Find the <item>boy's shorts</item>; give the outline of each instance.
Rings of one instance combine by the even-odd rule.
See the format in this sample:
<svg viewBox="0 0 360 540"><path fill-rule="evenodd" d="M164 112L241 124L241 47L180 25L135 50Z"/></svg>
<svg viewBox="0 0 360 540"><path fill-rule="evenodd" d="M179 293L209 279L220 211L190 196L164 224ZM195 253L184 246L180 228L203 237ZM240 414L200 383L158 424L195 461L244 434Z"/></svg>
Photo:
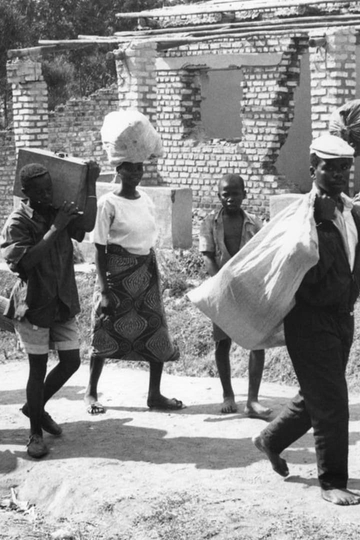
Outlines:
<svg viewBox="0 0 360 540"><path fill-rule="evenodd" d="M80 339L76 319L74 318L64 322L55 322L51 328L43 328L32 324L25 318L20 321L14 321L16 331L22 346L27 354L33 354L37 355L46 354L52 349L62 351L79 349L80 345Z"/></svg>
<svg viewBox="0 0 360 540"><path fill-rule="evenodd" d="M221 341L224 340L228 340L230 339L228 335L218 326L214 323L213 324L213 338L215 342Z"/></svg>

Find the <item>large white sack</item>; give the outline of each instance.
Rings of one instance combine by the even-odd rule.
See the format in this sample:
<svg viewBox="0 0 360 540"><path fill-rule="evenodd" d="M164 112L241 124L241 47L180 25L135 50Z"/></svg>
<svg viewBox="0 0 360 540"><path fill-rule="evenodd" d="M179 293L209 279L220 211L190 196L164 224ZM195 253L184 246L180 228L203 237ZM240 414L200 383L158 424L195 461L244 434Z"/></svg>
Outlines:
<svg viewBox="0 0 360 540"><path fill-rule="evenodd" d="M101 135L103 146L107 154L108 160L111 165L115 167L126 161L133 163L143 162L153 156L161 157L162 153L162 145L160 136L152 125L147 117L137 110L127 110L114 111L106 115L101 130Z"/></svg>
<svg viewBox="0 0 360 540"><path fill-rule="evenodd" d="M190 300L237 343L244 348L252 350L284 345L283 327L282 323L285 316L293 307L295 294L306 272L319 261L318 240L315 221L313 216L314 194L311 192L279 213L256 234L238 253L229 260L219 272L188 293Z"/></svg>

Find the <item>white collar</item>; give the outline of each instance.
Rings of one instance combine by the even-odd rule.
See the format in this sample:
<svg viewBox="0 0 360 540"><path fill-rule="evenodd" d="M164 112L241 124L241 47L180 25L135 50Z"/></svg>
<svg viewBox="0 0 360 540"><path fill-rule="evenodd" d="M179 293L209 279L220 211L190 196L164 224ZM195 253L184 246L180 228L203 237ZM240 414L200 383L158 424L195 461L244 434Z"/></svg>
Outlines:
<svg viewBox="0 0 360 540"><path fill-rule="evenodd" d="M34 213L34 209L29 205L29 200L27 199L22 199L20 202L20 207L27 217L32 218Z"/></svg>
<svg viewBox="0 0 360 540"><path fill-rule="evenodd" d="M351 211L354 205L353 200L352 198L351 198L343 192L341 194L340 192L340 197L344 205L344 210ZM312 188L311 192L318 194L320 193L318 188L314 182Z"/></svg>

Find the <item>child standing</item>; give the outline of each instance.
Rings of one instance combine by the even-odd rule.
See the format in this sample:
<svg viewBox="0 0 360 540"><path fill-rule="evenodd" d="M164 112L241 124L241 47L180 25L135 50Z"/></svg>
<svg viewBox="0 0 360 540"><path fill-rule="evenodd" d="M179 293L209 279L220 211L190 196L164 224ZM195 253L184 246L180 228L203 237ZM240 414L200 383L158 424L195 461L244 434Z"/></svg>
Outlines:
<svg viewBox="0 0 360 540"><path fill-rule="evenodd" d="M201 224L199 239L199 249L203 257L206 269L211 276L215 275L225 263L239 251L262 227L262 222L254 216L244 211L242 207L242 203L246 196L246 192L243 179L237 174L227 174L222 177L218 185L218 196L222 206L220 210L210 213ZM233 413L237 411L237 407L231 382L230 352L231 344L231 338L217 326L213 323L213 335L215 343L215 358L223 391L223 404L220 412L227 413ZM263 372L265 355L264 350L250 351L249 360L249 378L248 397L245 412L249 417L267 419L271 413L271 409L263 407L258 401L258 394Z"/></svg>

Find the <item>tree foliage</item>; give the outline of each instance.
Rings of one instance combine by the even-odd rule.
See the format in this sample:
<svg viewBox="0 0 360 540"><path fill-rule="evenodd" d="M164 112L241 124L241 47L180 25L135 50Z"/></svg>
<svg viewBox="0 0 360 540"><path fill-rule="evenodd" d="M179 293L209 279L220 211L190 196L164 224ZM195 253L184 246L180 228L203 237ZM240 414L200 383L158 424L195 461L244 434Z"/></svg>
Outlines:
<svg viewBox="0 0 360 540"><path fill-rule="evenodd" d="M26 19L21 16L16 8L15 3L4 0L0 0L0 127L4 124L8 114L9 91L6 78L6 66L7 50L21 47L24 41L24 37L26 34Z"/></svg>
<svg viewBox="0 0 360 540"><path fill-rule="evenodd" d="M119 31L133 29L137 19L117 19L115 15L122 12L134 12L183 3L192 3L191 0L113 0L0 0L0 128L10 122L7 116L9 93L6 81L6 69L7 51L11 49L37 46L39 40L61 40L76 39L79 35L110 36ZM114 62L110 62L107 53L115 47L111 45L66 53L48 55L44 61L44 76L49 88L49 103L51 108L73 96L88 95L96 89L110 84L116 78Z"/></svg>

